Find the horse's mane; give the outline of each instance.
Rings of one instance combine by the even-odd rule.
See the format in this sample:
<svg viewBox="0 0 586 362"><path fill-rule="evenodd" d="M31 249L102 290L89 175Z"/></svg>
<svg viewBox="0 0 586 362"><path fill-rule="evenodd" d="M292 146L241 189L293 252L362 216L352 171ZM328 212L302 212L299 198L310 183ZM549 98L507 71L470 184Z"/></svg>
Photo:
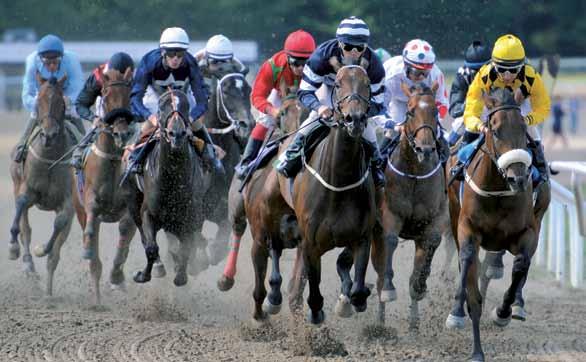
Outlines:
<svg viewBox="0 0 586 362"><path fill-rule="evenodd" d="M510 90L506 88L498 88L494 87L496 88L491 88L489 92L490 97L494 99L498 104L499 105L517 105L517 103L514 97L514 93Z"/></svg>

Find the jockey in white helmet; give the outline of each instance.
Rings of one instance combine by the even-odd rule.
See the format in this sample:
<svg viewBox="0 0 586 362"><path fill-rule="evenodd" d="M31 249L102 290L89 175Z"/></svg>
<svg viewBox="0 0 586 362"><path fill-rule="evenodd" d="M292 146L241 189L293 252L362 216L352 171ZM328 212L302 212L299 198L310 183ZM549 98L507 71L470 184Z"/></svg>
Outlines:
<svg viewBox="0 0 586 362"><path fill-rule="evenodd" d="M248 73L248 69L239 59L234 56L233 45L229 38L221 34L217 34L208 39L205 48L201 49L197 52L194 55L202 72L203 76L207 78L208 76L213 75L220 77L225 74L235 72L244 74Z"/></svg>

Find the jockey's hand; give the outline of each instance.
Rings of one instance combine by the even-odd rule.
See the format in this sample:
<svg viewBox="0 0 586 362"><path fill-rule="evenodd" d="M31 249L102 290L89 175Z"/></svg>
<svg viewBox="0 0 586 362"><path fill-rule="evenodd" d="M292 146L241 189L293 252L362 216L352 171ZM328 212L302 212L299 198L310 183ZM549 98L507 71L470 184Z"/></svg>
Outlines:
<svg viewBox="0 0 586 362"><path fill-rule="evenodd" d="M156 127L158 123L157 118L158 117L154 114L151 114L148 118L148 122L150 122L153 127Z"/></svg>
<svg viewBox="0 0 586 362"><path fill-rule="evenodd" d="M488 132L488 128L483 124L479 126L479 131L484 134L487 134Z"/></svg>
<svg viewBox="0 0 586 362"><path fill-rule="evenodd" d="M69 97L64 95L63 98L66 108L67 109L69 109L71 106L71 101Z"/></svg>
<svg viewBox="0 0 586 362"><path fill-rule="evenodd" d="M332 109L326 106L323 105L318 108L318 115L323 119L328 119L332 117L333 115Z"/></svg>
<svg viewBox="0 0 586 362"><path fill-rule="evenodd" d="M395 125L394 129L396 133L397 132L402 134L404 131L404 126L402 125Z"/></svg>
<svg viewBox="0 0 586 362"><path fill-rule="evenodd" d="M269 114L272 118L277 119L279 118L281 112L279 108L273 107L271 107L269 111Z"/></svg>
<svg viewBox="0 0 586 362"><path fill-rule="evenodd" d="M95 116L93 120L92 125L94 127L98 127L101 122L101 118L97 116Z"/></svg>

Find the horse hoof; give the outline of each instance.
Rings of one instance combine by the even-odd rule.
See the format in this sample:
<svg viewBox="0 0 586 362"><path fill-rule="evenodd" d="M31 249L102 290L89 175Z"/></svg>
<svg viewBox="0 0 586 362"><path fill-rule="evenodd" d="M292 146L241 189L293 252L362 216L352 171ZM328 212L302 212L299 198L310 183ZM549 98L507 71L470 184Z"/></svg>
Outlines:
<svg viewBox="0 0 586 362"><path fill-rule="evenodd" d="M465 317L463 317L455 316L450 313L447 318L445 324L446 328L454 330L455 329L463 329L465 325Z"/></svg>
<svg viewBox="0 0 586 362"><path fill-rule="evenodd" d="M308 312L307 318L310 323L314 325L319 325L324 322L325 318L325 312L324 314L323 310L320 310L316 313L312 313L314 312L310 309Z"/></svg>
<svg viewBox="0 0 586 362"><path fill-rule="evenodd" d="M188 280L187 275L186 273L178 273L174 279L174 285L178 287L186 285Z"/></svg>
<svg viewBox="0 0 586 362"><path fill-rule="evenodd" d="M126 283L123 281L121 282L116 284L112 283L110 285L110 289L113 291L119 291L124 293L128 292L127 291Z"/></svg>
<svg viewBox="0 0 586 362"><path fill-rule="evenodd" d="M252 328L255 329L264 329L264 328L269 322L269 315L263 312L263 314L257 318L258 317L253 317L250 322Z"/></svg>
<svg viewBox="0 0 586 362"><path fill-rule="evenodd" d="M510 314L508 318L502 318L498 316L497 309L499 308L494 308L491 313L491 320L492 318L494 324L500 327L505 327L510 323L511 319L511 315Z"/></svg>
<svg viewBox="0 0 586 362"><path fill-rule="evenodd" d="M44 245L38 245L33 248L33 254L37 257L43 257L47 255Z"/></svg>
<svg viewBox="0 0 586 362"><path fill-rule="evenodd" d="M164 264L161 262L156 262L153 264L152 275L155 278L164 278L166 275L166 270Z"/></svg>
<svg viewBox="0 0 586 362"><path fill-rule="evenodd" d="M84 247L82 251L82 258L86 260L91 260L94 258L94 254L92 249L90 248L86 248Z"/></svg>
<svg viewBox="0 0 586 362"><path fill-rule="evenodd" d="M18 243L16 242L14 243L10 243L8 252L9 252L8 256L9 260L17 260L20 256L20 248Z"/></svg>
<svg viewBox="0 0 586 362"><path fill-rule="evenodd" d="M389 290L382 290L380 294L380 302L383 303L391 302L396 300L397 298L397 296L396 289L393 289Z"/></svg>
<svg viewBox="0 0 586 362"><path fill-rule="evenodd" d="M125 279L124 273L120 270L116 271L111 272L110 277L110 283L113 285L119 285L124 283Z"/></svg>
<svg viewBox="0 0 586 362"><path fill-rule="evenodd" d="M496 279L502 279L504 274L504 267L501 267L489 265L486 270L485 274L486 278L498 280Z"/></svg>
<svg viewBox="0 0 586 362"><path fill-rule="evenodd" d="M512 315L511 317L516 320L525 321L526 321L526 312L524 308L518 305L514 305L513 307L512 305Z"/></svg>
<svg viewBox="0 0 586 362"><path fill-rule="evenodd" d="M226 291L230 290L233 286L235 282L234 278L231 278L224 275L223 274L217 282L217 286L220 291Z"/></svg>
<svg viewBox="0 0 586 362"><path fill-rule="evenodd" d="M335 308L335 314L342 318L348 318L352 316L353 315L353 311L350 302L349 298L345 295L341 294L337 302Z"/></svg>
<svg viewBox="0 0 586 362"><path fill-rule="evenodd" d="M133 279L136 283L145 283L150 281L151 279L151 275L147 275L142 271L138 271L134 274Z"/></svg>
<svg viewBox="0 0 586 362"><path fill-rule="evenodd" d="M280 312L281 308L281 304L277 305L272 304L269 300L270 299L266 298L263 303L263 311L269 314L274 315L278 314Z"/></svg>

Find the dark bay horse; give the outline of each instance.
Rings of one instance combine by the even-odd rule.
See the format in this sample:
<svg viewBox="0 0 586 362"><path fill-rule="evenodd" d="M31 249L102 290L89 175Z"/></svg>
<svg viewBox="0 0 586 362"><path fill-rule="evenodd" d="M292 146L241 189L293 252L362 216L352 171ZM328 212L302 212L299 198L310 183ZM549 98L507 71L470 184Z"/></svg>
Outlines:
<svg viewBox="0 0 586 362"><path fill-rule="evenodd" d="M37 115L39 131L30 144L24 164L11 163L10 170L13 182L16 207L16 211L11 230L11 239L9 249L9 259L14 260L20 256L20 248L18 242L18 236L22 232L21 239L24 249L23 260L26 272L36 275L34 264L30 251L31 228L29 223L28 212L29 208L34 206L44 211L54 211L56 215L53 226L53 231L47 243L35 247L34 251L36 256L43 256L48 254L47 269L48 273L46 293L52 295L54 273L60 258L60 250L70 231L74 211L73 210L71 195L73 187L73 176L69 164L69 160L63 160L50 167L54 162L62 157L70 148L76 144L76 139L66 130L65 115L66 107L63 96L63 84L67 78L43 80L37 72L37 81L40 85L37 101Z"/></svg>
<svg viewBox="0 0 586 362"><path fill-rule="evenodd" d="M242 73L229 73L224 75L219 79L213 79L211 95L209 101L208 111L205 115L205 124L215 145L223 149L226 153L222 161L226 173L225 177L215 179L204 196L203 205L204 218L217 224L219 228L215 241L208 246L211 264L215 265L226 256L228 249L226 241L229 237L231 227L228 221L228 195L231 181L234 174L234 168L238 163L245 144L254 125L254 120L252 116L250 98L251 88Z"/></svg>
<svg viewBox="0 0 586 362"><path fill-rule="evenodd" d="M129 183L132 190L129 202L130 213L139 229L146 254L147 262L145 269L136 273L134 279L138 284L150 281L154 263L159 260L159 249L156 239L157 232L162 229L166 232L169 240L169 250L175 263L175 273L174 284L181 287L187 283L187 265L194 245L194 233L200 231L203 221L201 206L202 193L205 192L201 159L192 144L192 134L189 122L189 102L185 93L177 90L170 90L159 97L159 107L158 126L159 140L146 160L142 193L136 180Z"/></svg>
<svg viewBox="0 0 586 362"><path fill-rule="evenodd" d="M332 98L334 106L334 124L326 138L317 147L308 160L303 155L304 170L295 179L291 196L289 179L279 177L282 195L293 205L298 222L302 239L295 267L295 274L290 284L290 303L293 307L301 299L304 288L304 276L309 282L309 296L307 301L310 308L308 318L311 323L318 324L324 321L323 300L319 287L321 276L321 255L337 246L345 248L338 258L337 269L342 282L342 296L339 300L348 307L350 301L356 311L365 311L370 291L364 283L376 214L375 201L375 190L361 134L367 125L367 113L370 103L370 81L363 67L354 65L338 68ZM354 283L349 275L353 261L355 266ZM336 307L337 312L348 308ZM342 317L348 313L338 312Z"/></svg>
<svg viewBox="0 0 586 362"><path fill-rule="evenodd" d="M132 73L130 68L123 74L113 69L103 74L102 97L103 117L98 127L96 140L91 146L83 168L83 173L76 174L76 184L83 182L80 193L75 192L74 203L77 216L83 231L83 258L88 259L93 284L94 300L96 304L100 304L100 289L99 285L102 269L102 265L99 255L99 232L101 222L118 223L119 233L119 240L116 246L116 254L110 276L111 286L124 288L124 274L123 267L127 257L130 243L136 231L136 227L128 211L127 202L129 190L118 185L124 170L122 159L124 148L132 134L132 129L128 127L133 118L129 110ZM107 244L108 249L113 245Z"/></svg>
<svg viewBox="0 0 586 362"><path fill-rule="evenodd" d="M449 227L445 177L441 159L436 146L440 127L435 99L437 83L433 84L431 89L423 84L418 84L410 88L404 83L400 86L408 98L407 115L400 141L397 147L389 156L386 177L385 196L382 208L382 217L383 235L375 234L371 255L373 265L379 276L377 283L379 294L379 322L384 323L385 302L396 300L396 294L392 279L394 275L392 260L399 238L414 240L416 249L413 270L409 281L411 302L410 326L417 327L418 321L418 301L424 298L427 287L426 282L431 270L431 263L435 252L440 243L442 234Z"/></svg>
<svg viewBox="0 0 586 362"><path fill-rule="evenodd" d="M459 285L454 306L446 321L447 328L463 328L465 319L464 306L466 301L472 323L474 340L472 360L485 361L480 339L479 322L482 310L482 298L477 281L479 248L494 252L507 250L514 255L511 284L505 293L501 305L493 310L491 316L495 324L504 328L511 320L513 303L523 309L523 301L519 299L527 277L532 257L537 247L541 221L550 200L549 186L545 184L538 190L535 205L530 175L531 156L527 151L527 127L518 106L523 100L520 92L513 93L506 89L494 89L489 94L483 94L484 102L489 112L484 144L465 171L465 181L460 195L460 183L453 183L448 190L452 232L457 241L460 266Z"/></svg>
<svg viewBox="0 0 586 362"><path fill-rule="evenodd" d="M232 248L223 274L218 283L219 290L225 291L233 286L240 240L245 229L247 218L250 227L253 240L251 252L255 275L255 285L253 295L255 301L254 320L261 322L267 320L268 314L276 314L281 310L282 296L280 288L282 282L279 260L284 248L295 248L300 240L294 211L284 199L281 194L276 170L269 165L278 155L276 151L267 167L258 169L253 175L241 193L239 192L240 182L235 176L230 192L230 220L233 224L233 229L231 241ZM279 133L289 134L297 130L303 116L308 114L296 97L295 91L284 97L280 108L281 112L279 119ZM267 292L265 286L265 280L267 268L267 260L270 255L272 262L272 270L269 280L271 291L266 300Z"/></svg>

